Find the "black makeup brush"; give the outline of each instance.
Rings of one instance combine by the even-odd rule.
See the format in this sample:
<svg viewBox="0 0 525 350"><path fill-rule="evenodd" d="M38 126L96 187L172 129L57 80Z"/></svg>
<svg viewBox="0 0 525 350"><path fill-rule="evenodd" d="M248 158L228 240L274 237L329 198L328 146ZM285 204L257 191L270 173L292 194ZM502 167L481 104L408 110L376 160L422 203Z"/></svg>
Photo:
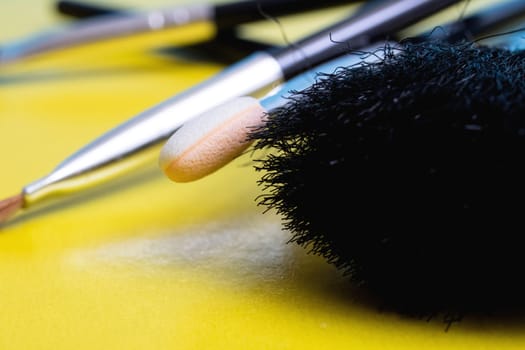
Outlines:
<svg viewBox="0 0 525 350"><path fill-rule="evenodd" d="M522 308L520 278L513 278L521 269L518 239L510 228L520 223L518 218L505 216L520 207L504 199L510 195L518 200L521 174L512 163L524 134L519 117L522 107L512 102L524 92L521 83L524 54L458 41L461 37L479 35L514 18L523 8L523 3L510 1L449 24L415 38L409 38L397 46L375 47L369 52L354 53L367 61L345 67L341 62L317 70L319 79L309 89L305 77L296 85L284 86L279 93L260 100L238 98L204 114L180 128L164 146L160 161L167 176L176 181L192 181L215 171L255 141L257 149L274 148L277 152L260 161L257 169L264 172L260 182L267 192L260 200L261 205L275 209L283 216L285 227L293 233L292 240L324 257L358 284L383 297L386 305L401 311L427 316L443 310L448 321L467 312ZM498 232L498 239L483 237L485 227Z"/></svg>
<svg viewBox="0 0 525 350"><path fill-rule="evenodd" d="M381 297L386 305L412 314L490 312L507 307L517 309L523 306L522 272L525 265L522 240L522 214L525 210L525 171L521 161L525 152L525 54L466 42L452 44L436 41L429 43L405 43L402 49L385 47L385 59L352 69L342 67L332 74L323 74L312 87L292 93L289 102L266 117L267 122L249 134L256 150L271 149L276 151L257 161L256 169L262 173L260 182L265 194L258 200L262 206L276 210L283 218L284 227L292 233L292 241L321 256L349 276L352 281Z"/></svg>

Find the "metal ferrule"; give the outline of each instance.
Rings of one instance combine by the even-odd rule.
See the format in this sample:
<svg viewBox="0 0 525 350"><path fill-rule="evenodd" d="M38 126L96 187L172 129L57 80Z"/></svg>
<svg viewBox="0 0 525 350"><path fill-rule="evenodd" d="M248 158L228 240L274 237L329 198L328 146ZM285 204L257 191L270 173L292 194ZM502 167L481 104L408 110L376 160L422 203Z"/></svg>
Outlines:
<svg viewBox="0 0 525 350"><path fill-rule="evenodd" d="M0 48L0 63L14 60L27 56L56 49L63 48L88 42L138 33L154 31L180 26L200 21L212 21L214 16L214 8L209 4L188 4L188 5L143 12L136 12L103 15L79 21L73 24L64 26L32 36L22 40L13 42Z"/></svg>
<svg viewBox="0 0 525 350"><path fill-rule="evenodd" d="M151 152L170 136L186 121L230 99L244 95L259 97L281 83L283 78L280 66L271 55L262 52L256 53L229 67L210 79L147 110L103 135L64 161L47 176L30 184L23 189L26 207L47 197L74 192L107 180L130 170L135 166L150 160L152 154L158 156L157 152Z"/></svg>

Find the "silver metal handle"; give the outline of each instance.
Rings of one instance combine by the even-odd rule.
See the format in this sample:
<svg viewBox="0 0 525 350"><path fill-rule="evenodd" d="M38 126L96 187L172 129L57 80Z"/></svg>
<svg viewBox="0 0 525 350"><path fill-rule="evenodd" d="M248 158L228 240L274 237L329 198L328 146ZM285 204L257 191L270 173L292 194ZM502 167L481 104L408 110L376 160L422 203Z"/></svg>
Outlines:
<svg viewBox="0 0 525 350"><path fill-rule="evenodd" d="M47 176L26 186L23 190L26 206L52 195L68 193L105 181L109 178L131 170L134 166L144 162L152 152L147 152L158 146L186 121L232 98L244 95L259 96L280 83L283 78L280 66L272 56L260 51L231 66L212 78L147 110L98 138L65 160Z"/></svg>

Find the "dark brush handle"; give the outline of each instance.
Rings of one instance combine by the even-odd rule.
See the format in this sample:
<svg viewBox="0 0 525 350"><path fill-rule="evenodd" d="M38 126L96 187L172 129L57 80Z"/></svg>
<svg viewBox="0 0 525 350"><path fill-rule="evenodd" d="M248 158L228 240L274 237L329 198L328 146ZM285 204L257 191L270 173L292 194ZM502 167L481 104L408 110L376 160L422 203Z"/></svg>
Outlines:
<svg viewBox="0 0 525 350"><path fill-rule="evenodd" d="M222 28L235 26L239 24L248 23L263 20L267 20L272 17L283 16L341 5L361 2L364 0L252 0L250 1L241 1L218 4L215 7L215 20L218 27Z"/></svg>
<svg viewBox="0 0 525 350"><path fill-rule="evenodd" d="M500 1L469 16L443 25L433 30L418 37L413 41L421 41L431 39L439 39L446 40L450 42L455 42L469 38L475 38L490 31L509 24L516 20L522 20L525 15L525 0L509 0L507 1Z"/></svg>
<svg viewBox="0 0 525 350"><path fill-rule="evenodd" d="M56 8L59 13L72 17L80 19L109 14L114 14L122 11L116 9L82 2L76 1L61 0L56 3Z"/></svg>
<svg viewBox="0 0 525 350"><path fill-rule="evenodd" d="M390 38L398 31L453 4L457 3L461 0L389 0L381 2L367 10L350 16L343 20L288 47L274 50L270 52L279 63L285 77L289 78L310 67L355 49L361 48L366 45L372 40L382 40Z"/></svg>
<svg viewBox="0 0 525 350"><path fill-rule="evenodd" d="M364 0L250 0L244 1L230 2L214 5L214 21L218 28L230 28L240 24L263 20L267 20L270 17L289 15L297 13L327 8L334 6L361 2ZM59 0L56 5L58 12L62 14L77 18L85 18L107 14L111 14L126 11L122 9L111 8L83 2L84 1L64 0Z"/></svg>

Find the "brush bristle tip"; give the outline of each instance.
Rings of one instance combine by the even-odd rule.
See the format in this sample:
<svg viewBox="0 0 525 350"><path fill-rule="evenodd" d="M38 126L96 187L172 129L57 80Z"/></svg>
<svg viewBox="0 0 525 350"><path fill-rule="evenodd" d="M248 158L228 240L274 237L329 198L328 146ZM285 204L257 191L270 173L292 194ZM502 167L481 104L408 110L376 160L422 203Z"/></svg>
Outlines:
<svg viewBox="0 0 525 350"><path fill-rule="evenodd" d="M17 195L13 196L0 201L0 224L6 222L16 214L22 208L24 203L24 199L22 193Z"/></svg>

